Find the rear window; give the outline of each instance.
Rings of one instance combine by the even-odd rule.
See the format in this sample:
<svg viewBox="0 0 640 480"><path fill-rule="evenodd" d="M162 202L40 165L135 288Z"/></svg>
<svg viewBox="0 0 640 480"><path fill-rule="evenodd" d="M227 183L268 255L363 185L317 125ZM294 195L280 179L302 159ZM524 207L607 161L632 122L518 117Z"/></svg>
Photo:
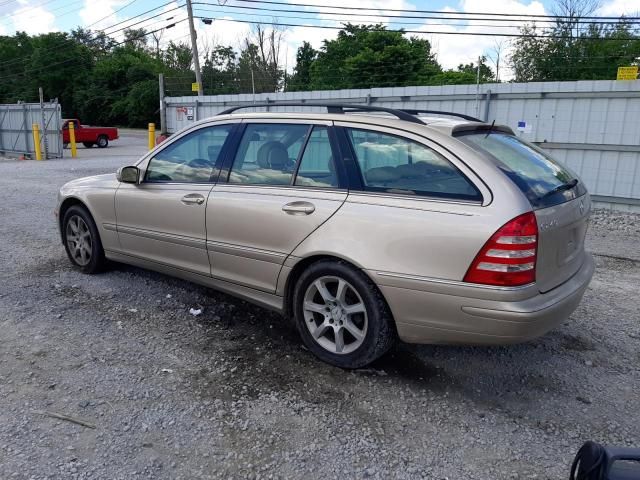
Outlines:
<svg viewBox="0 0 640 480"><path fill-rule="evenodd" d="M441 155L428 147L409 139L386 133L375 131L347 128L348 137L353 147L362 176L365 190L398 194L422 195L432 197L473 201L481 201L482 197L478 190L457 168Z"/></svg>
<svg viewBox="0 0 640 480"><path fill-rule="evenodd" d="M581 181L574 188L562 188L577 178L575 174L555 160L547 153L533 145L525 142L513 135L497 132L485 132L467 133L458 136L459 139L468 145L483 152L513 181L529 200L534 208L543 208L565 202L584 194L586 190Z"/></svg>

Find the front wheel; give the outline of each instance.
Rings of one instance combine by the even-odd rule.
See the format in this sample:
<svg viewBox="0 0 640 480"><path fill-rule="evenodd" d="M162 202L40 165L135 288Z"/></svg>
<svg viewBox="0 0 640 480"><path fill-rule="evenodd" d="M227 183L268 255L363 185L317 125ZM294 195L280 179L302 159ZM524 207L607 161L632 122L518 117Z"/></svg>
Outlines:
<svg viewBox="0 0 640 480"><path fill-rule="evenodd" d="M363 273L343 262L337 261L320 261L313 264L304 271L298 281L294 293L293 303L295 322L304 343L312 353L327 363L343 368L360 368L372 362L384 354L393 344L396 336L392 317L386 302L377 288Z"/></svg>
<svg viewBox="0 0 640 480"><path fill-rule="evenodd" d="M108 145L108 138L105 136L100 136L97 140L97 146L100 148L106 148Z"/></svg>
<svg viewBox="0 0 640 480"><path fill-rule="evenodd" d="M64 243L67 254L72 263L84 273L96 273L103 269L106 262L103 249L97 228L89 212L82 206L78 205L74 205L67 210L64 216L62 226L62 231L64 239Z"/></svg>

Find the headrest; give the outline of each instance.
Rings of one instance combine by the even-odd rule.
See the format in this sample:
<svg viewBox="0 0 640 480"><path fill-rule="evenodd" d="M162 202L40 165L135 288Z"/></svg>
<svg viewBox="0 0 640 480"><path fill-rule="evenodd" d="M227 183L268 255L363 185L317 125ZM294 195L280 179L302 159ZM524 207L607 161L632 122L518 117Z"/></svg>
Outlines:
<svg viewBox="0 0 640 480"><path fill-rule="evenodd" d="M289 160L287 149L285 148L283 144L277 141L270 141L262 145L257 152L257 163L262 168L278 170L284 170Z"/></svg>

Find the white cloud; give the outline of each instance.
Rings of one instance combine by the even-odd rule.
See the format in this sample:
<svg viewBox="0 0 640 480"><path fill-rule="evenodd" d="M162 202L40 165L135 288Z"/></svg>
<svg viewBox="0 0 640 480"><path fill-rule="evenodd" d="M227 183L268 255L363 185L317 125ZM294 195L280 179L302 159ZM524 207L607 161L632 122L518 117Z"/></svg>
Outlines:
<svg viewBox="0 0 640 480"><path fill-rule="evenodd" d="M414 10L415 6L404 0L368 0L366 4L367 10L355 10L347 11L334 7L363 7L363 2L359 0L307 0L303 3L311 5L303 9L307 11L322 12L318 15L296 14L296 10L292 10L287 15L307 17L320 20L322 25L341 28L343 23L364 24L380 23L388 25L388 20L379 18L381 16L398 15L398 12L394 12L388 9L401 9ZM286 54L287 71L292 72L295 66L297 49L307 40L316 50L323 46L323 41L335 39L338 34L338 30L332 29L313 28L311 22L299 19L288 19L284 17L279 19L283 23L290 23L310 25L309 27L290 27L287 31L286 39L288 46ZM358 13L357 17L344 14L346 13Z"/></svg>
<svg viewBox="0 0 640 480"><path fill-rule="evenodd" d="M500 57L500 80L509 80L511 73L505 64L510 51L511 38L488 35L469 35L439 34L423 34L429 40L440 64L446 69L453 68L460 64L476 62L479 56L484 55L490 58L496 58L493 50L499 42L502 46ZM528 17L512 17L512 21L507 22L495 21L485 15L474 15L473 18L483 19L475 21L473 26L461 25L462 21L431 20L419 29L432 32L473 33L505 33L509 34L518 33L520 27L529 22ZM527 3L516 0L503 0L499 2L487 2L483 0L462 0L459 10L455 10L450 7L442 10L449 12L458 11L462 12L493 13L503 13L527 15L542 15L546 14L544 7L538 0ZM490 63L492 69L496 67Z"/></svg>
<svg viewBox="0 0 640 480"><path fill-rule="evenodd" d="M628 16L635 16L640 14L640 0L614 0L605 3L599 10L597 14L605 16L618 16L624 14Z"/></svg>
<svg viewBox="0 0 640 480"><path fill-rule="evenodd" d="M31 6L26 2L19 2L22 6L11 13L9 17L15 31L24 31L30 34L36 34L45 33L58 30L55 26L55 15L46 9L39 6Z"/></svg>
<svg viewBox="0 0 640 480"><path fill-rule="evenodd" d="M105 28L118 22L117 16L114 16L115 11L124 4L124 0L101 0L99 8L97 8L95 0L85 0L83 8L79 12L79 16L84 26L93 25L89 28L93 30L97 30Z"/></svg>
<svg viewBox="0 0 640 480"><path fill-rule="evenodd" d="M457 67L461 63L475 63L481 54L495 59L494 49L498 43L502 45L500 56L500 76L502 80L508 80L511 74L505 64L510 48L511 38L491 35L456 35L456 33L518 33L519 28L530 21L525 17L511 17L509 22L496 21L486 15L473 15L482 20L473 22L475 26L470 26L462 20L428 20L422 25L407 25L405 29L432 32L451 32L451 34L430 33L419 36L429 39L440 63L445 69ZM398 19L389 18L401 14L393 9L415 10L416 6L404 0L370 0L365 4L370 10L358 11L358 16L344 16L345 10L335 8L336 6L353 7L363 7L363 2L356 0L306 0L310 7L306 7L306 11L320 11L316 18L322 20L322 25L339 26L345 21L358 24L383 23L392 29L399 28ZM503 13L529 15L547 14L540 0L502 0L498 2L489 2L485 0L461 0L457 5L444 7L441 12ZM336 30L299 27L293 27L288 32L287 39L289 43L288 64L291 71L295 65L295 53L298 46L304 41L308 41L316 48L321 47L323 39L333 39L338 35ZM612 0L616 2L640 2L640 0ZM291 23L303 23L292 19ZM418 19L412 19L408 22L418 22ZM328 15L333 11L338 15ZM387 17L382 22L380 16ZM352 9L349 13L357 12Z"/></svg>

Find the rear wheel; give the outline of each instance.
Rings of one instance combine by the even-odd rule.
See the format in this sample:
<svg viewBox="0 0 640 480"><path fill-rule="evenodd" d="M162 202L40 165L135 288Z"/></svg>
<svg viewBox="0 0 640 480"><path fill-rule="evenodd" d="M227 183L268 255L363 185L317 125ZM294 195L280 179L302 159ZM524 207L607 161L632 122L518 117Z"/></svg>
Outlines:
<svg viewBox="0 0 640 480"><path fill-rule="evenodd" d="M101 148L106 148L108 145L108 139L106 136L102 135L103 136L98 137L97 142L98 147Z"/></svg>
<svg viewBox="0 0 640 480"><path fill-rule="evenodd" d="M74 205L67 210L64 216L62 227L65 248L68 256L72 263L84 273L97 273L103 268L106 262L102 245L95 223L85 207L78 205Z"/></svg>
<svg viewBox="0 0 640 480"><path fill-rule="evenodd" d="M83 142L84 147L87 148L92 148L94 144L93 142Z"/></svg>
<svg viewBox="0 0 640 480"><path fill-rule="evenodd" d="M336 261L320 261L313 264L304 271L298 281L294 293L293 303L295 322L304 343L317 357L330 364L343 368L357 368L367 365L381 356L392 346L395 339L395 331L392 318L387 305L377 288L364 274L344 262Z"/></svg>

